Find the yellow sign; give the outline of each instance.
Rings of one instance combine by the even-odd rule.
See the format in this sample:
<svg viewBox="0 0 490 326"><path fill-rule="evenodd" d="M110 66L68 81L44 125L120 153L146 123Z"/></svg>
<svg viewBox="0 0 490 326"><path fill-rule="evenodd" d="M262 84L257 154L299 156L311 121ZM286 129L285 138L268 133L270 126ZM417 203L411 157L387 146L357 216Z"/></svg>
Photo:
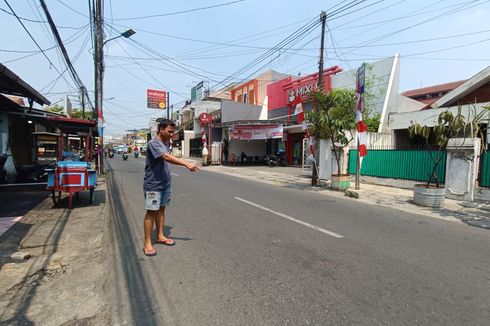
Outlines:
<svg viewBox="0 0 490 326"><path fill-rule="evenodd" d="M165 109L166 105L166 103L165 102L161 102L158 104L160 109Z"/></svg>

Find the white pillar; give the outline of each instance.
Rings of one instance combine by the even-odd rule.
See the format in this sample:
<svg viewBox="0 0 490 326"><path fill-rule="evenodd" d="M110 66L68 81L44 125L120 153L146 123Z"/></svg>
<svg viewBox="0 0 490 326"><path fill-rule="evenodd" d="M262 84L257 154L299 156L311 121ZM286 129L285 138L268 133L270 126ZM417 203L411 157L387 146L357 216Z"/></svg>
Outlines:
<svg viewBox="0 0 490 326"><path fill-rule="evenodd" d="M445 185L446 191L446 198L469 201L473 201L474 197L478 172L480 156L480 139L476 138L453 138L449 140L447 148L446 175Z"/></svg>
<svg viewBox="0 0 490 326"><path fill-rule="evenodd" d="M320 139L319 153L319 157L318 174L319 178L325 180L330 180L332 173L332 158L333 154L331 150L331 141L324 139Z"/></svg>

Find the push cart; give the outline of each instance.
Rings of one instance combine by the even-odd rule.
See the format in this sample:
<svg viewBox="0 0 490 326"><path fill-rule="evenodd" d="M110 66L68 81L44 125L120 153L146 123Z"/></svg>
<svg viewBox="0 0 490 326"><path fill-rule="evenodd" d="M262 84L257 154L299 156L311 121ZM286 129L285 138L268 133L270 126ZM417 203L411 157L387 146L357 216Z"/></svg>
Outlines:
<svg viewBox="0 0 490 326"><path fill-rule="evenodd" d="M65 192L69 194L69 207L71 210L74 193L78 199L79 191L89 191L90 199L90 203L93 203L95 189L97 182L96 168L92 168L91 160L93 151L93 138L95 127L95 121L58 117L51 118L60 131L58 138L58 159L54 167L46 170L48 174L47 185L47 190L52 191L52 199L54 204L57 205L61 197L61 193ZM78 139L77 143L76 154L73 148L70 148L70 140Z"/></svg>

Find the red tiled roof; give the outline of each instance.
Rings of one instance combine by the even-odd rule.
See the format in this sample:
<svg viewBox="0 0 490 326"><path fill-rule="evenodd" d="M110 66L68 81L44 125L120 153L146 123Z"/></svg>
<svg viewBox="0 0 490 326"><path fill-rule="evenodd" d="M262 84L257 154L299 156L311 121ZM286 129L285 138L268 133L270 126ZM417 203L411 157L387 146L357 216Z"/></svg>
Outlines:
<svg viewBox="0 0 490 326"><path fill-rule="evenodd" d="M402 93L400 94L407 97L413 97L422 95L427 94L436 93L445 91L446 92L450 91L458 87L463 84L467 80L462 80L458 81L441 84L410 90Z"/></svg>

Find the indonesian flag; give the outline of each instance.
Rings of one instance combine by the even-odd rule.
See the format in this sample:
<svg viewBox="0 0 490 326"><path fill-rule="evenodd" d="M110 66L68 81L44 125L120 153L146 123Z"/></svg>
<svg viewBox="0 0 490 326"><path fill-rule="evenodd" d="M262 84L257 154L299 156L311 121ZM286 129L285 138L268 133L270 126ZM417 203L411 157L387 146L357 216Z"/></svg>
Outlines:
<svg viewBox="0 0 490 326"><path fill-rule="evenodd" d="M304 114L303 107L300 96L296 96L294 100L291 104L292 107L294 107L294 115L298 116L297 117L297 121L301 124L304 120Z"/></svg>
<svg viewBox="0 0 490 326"><path fill-rule="evenodd" d="M310 129L306 129L305 136L306 139L308 139L308 142L309 154L307 158L307 161L314 161L315 151L315 147L314 149L315 143L315 137L310 135L309 130Z"/></svg>
<svg viewBox="0 0 490 326"><path fill-rule="evenodd" d="M359 154L361 158L361 163L363 156L367 155L367 139L366 134L368 127L363 120L362 112L364 111L364 99L362 91L359 84L359 78L356 84L356 114L357 134L358 146Z"/></svg>
<svg viewBox="0 0 490 326"><path fill-rule="evenodd" d="M206 133L203 125L201 123L201 133L202 137L201 140L202 142L204 147L207 147L207 142Z"/></svg>

